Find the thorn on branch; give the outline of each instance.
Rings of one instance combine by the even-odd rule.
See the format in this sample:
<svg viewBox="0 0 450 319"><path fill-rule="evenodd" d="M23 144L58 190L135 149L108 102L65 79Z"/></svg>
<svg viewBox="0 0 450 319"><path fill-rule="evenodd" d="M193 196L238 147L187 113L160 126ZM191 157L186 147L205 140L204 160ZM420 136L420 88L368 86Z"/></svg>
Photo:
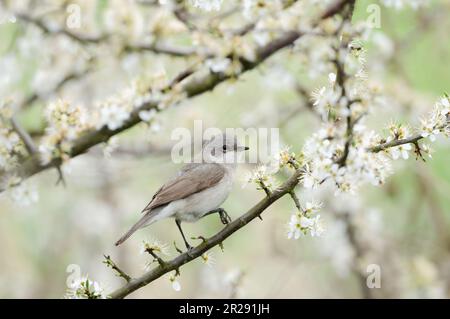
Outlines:
<svg viewBox="0 0 450 319"><path fill-rule="evenodd" d="M185 4L181 4L176 8L173 11L174 16L189 29L189 30L194 31L197 29L195 25L190 21L191 19L191 17L188 11L185 6Z"/></svg>
<svg viewBox="0 0 450 319"><path fill-rule="evenodd" d="M195 237L191 237L192 240L202 240L202 243L206 243L207 241L208 240L204 237L202 236L199 236Z"/></svg>
<svg viewBox="0 0 450 319"><path fill-rule="evenodd" d="M294 157L292 157L288 160L288 164L289 164L295 169L299 169L300 167L299 163L297 161Z"/></svg>
<svg viewBox="0 0 450 319"><path fill-rule="evenodd" d="M415 147L414 152L416 155L416 161L418 158L422 159L423 162L427 162L426 161L422 153L422 150L420 146L418 141L417 141L413 142L413 143Z"/></svg>
<svg viewBox="0 0 450 319"><path fill-rule="evenodd" d="M175 248L175 249L179 254L183 254L183 251L177 247L176 243L174 240L173 244Z"/></svg>
<svg viewBox="0 0 450 319"><path fill-rule="evenodd" d="M261 187L264 191L267 197L269 197L271 195L271 191L269 189L264 183L264 182L259 183L261 184Z"/></svg>
<svg viewBox="0 0 450 319"><path fill-rule="evenodd" d="M62 165L56 165L57 172L58 174L58 178L56 182L56 185L59 185L60 183L64 186L62 187L66 187L66 183L63 172L61 166Z"/></svg>

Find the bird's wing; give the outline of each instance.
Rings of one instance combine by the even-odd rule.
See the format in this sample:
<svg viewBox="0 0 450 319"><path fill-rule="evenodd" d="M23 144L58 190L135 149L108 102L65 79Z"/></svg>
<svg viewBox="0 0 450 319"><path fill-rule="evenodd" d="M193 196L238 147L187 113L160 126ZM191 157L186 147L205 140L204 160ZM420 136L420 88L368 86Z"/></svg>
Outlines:
<svg viewBox="0 0 450 319"><path fill-rule="evenodd" d="M162 186L155 194L149 204L144 208L142 212L146 212L159 206L164 205L176 200L182 199L188 196L196 193L213 186L219 182L223 177L225 173L225 169L220 165L212 163L206 164L189 164L182 168L176 177Z"/></svg>

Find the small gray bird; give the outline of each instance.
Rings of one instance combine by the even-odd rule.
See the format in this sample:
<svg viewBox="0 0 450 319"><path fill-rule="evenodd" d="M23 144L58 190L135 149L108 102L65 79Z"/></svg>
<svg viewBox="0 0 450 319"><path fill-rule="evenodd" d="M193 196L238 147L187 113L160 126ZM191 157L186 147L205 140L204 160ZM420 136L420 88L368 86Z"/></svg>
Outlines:
<svg viewBox="0 0 450 319"><path fill-rule="evenodd" d="M174 178L165 183L154 195L151 201L143 210L144 216L124 235L116 242L116 246L121 244L136 231L164 218L173 217L182 236L187 249L192 248L187 241L181 227L181 222L194 222L207 215L214 213L218 213L223 224L228 224L231 220L225 210L219 207L227 198L231 190L237 163L237 153L248 149L248 147L240 146L235 136L228 134L220 134L203 143L202 150L202 163L193 163L185 165Z"/></svg>

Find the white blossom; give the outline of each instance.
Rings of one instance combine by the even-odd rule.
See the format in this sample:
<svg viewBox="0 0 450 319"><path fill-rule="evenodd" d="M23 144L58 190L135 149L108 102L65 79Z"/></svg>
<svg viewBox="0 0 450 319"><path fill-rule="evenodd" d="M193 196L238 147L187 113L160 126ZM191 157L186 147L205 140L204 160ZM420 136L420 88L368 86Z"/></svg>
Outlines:
<svg viewBox="0 0 450 319"><path fill-rule="evenodd" d="M144 240L142 243L140 252L142 253L140 254L145 254L150 250L154 252L155 253L164 255L169 256L169 248L168 244L158 241L160 240L155 239L151 239L149 240Z"/></svg>
<svg viewBox="0 0 450 319"><path fill-rule="evenodd" d="M111 104L113 105L108 105L101 108L100 113L100 119L98 127L107 126L109 130L115 130L122 126L126 120L130 117L130 113L124 108L116 104Z"/></svg>
<svg viewBox="0 0 450 319"><path fill-rule="evenodd" d="M108 141L101 145L104 147L102 148L103 152L103 156L106 158L111 158L112 154L119 146L118 141L118 137L114 136L108 140Z"/></svg>
<svg viewBox="0 0 450 319"><path fill-rule="evenodd" d="M299 220L299 224L301 228L310 228L313 224L313 220L302 215Z"/></svg>
<svg viewBox="0 0 450 319"><path fill-rule="evenodd" d="M405 144L396 147L392 147L390 150L391 155L394 160L399 159L400 157L406 160L409 158L409 152L412 148L413 147L409 144Z"/></svg>
<svg viewBox="0 0 450 319"><path fill-rule="evenodd" d="M181 285L177 279L178 275L170 275L169 280L173 289L173 290L177 291L177 292L181 290Z"/></svg>
<svg viewBox="0 0 450 319"><path fill-rule="evenodd" d="M107 299L103 289L98 282L90 280L86 277L78 279L74 281L66 293L65 298L72 299Z"/></svg>
<svg viewBox="0 0 450 319"><path fill-rule="evenodd" d="M147 122L149 122L155 117L156 113L157 113L155 109L151 109L149 110L143 110L139 112L139 117L142 121Z"/></svg>
<svg viewBox="0 0 450 319"><path fill-rule="evenodd" d="M18 185L9 189L9 193L13 201L21 206L29 206L34 203L36 203L39 199L39 195L36 189L23 182Z"/></svg>
<svg viewBox="0 0 450 319"><path fill-rule="evenodd" d="M212 266L215 262L215 260L212 253L210 252L206 252L202 254L201 257L203 263L208 266Z"/></svg>
<svg viewBox="0 0 450 319"><path fill-rule="evenodd" d="M301 208L301 211L291 215L290 220L288 224L288 234L287 232L288 239L297 239L304 235L310 234L313 237L317 237L321 235L324 231L322 223L320 219L320 215L317 215L317 212L322 208L323 204L318 202L312 201L308 201L305 205L305 209Z"/></svg>
<svg viewBox="0 0 450 319"><path fill-rule="evenodd" d="M323 204L319 202L309 201L305 203L305 212L307 215L311 215L317 213L323 206Z"/></svg>
<svg viewBox="0 0 450 319"><path fill-rule="evenodd" d="M218 11L222 8L221 7L223 0L190 0L190 2L193 6L201 9L207 11Z"/></svg>
<svg viewBox="0 0 450 319"><path fill-rule="evenodd" d="M321 104L322 104L325 99L325 93L327 88L326 87L322 87L319 89L314 90L312 94L313 106L317 106Z"/></svg>
<svg viewBox="0 0 450 319"><path fill-rule="evenodd" d="M278 171L279 167L274 168L266 165L258 165L256 169L246 176L243 186L244 187L249 184L253 183L257 185L257 189L262 190L267 190L271 191L277 188L279 183L274 179L273 175Z"/></svg>
<svg viewBox="0 0 450 319"><path fill-rule="evenodd" d="M322 174L318 173L321 171L314 169L310 169L311 165L307 165L304 169L302 174L301 181L306 189L310 189L314 188L318 186L322 179Z"/></svg>
<svg viewBox="0 0 450 319"><path fill-rule="evenodd" d="M449 136L450 119L450 105L449 98L446 96L440 99L436 104L432 111L427 118L421 119L421 125L420 129L422 137L427 138L432 142L434 142L439 134L442 133Z"/></svg>
<svg viewBox="0 0 450 319"><path fill-rule="evenodd" d="M300 219L298 215L299 214L292 214L288 226L288 235L287 233L288 239L299 239L303 234L301 230L302 227L300 223Z"/></svg>
<svg viewBox="0 0 450 319"><path fill-rule="evenodd" d="M407 6L408 6L416 11L419 7L427 5L429 2L429 0L382 0L383 4L388 7L391 7L398 10L402 9Z"/></svg>
<svg viewBox="0 0 450 319"><path fill-rule="evenodd" d="M223 73L227 71L231 64L231 60L227 58L216 58L212 59L208 59L206 62L206 66L209 67L212 72L217 73Z"/></svg>
<svg viewBox="0 0 450 319"><path fill-rule="evenodd" d="M324 230L320 217L320 215L317 215L317 216L313 218L313 223L310 227L310 233L312 237L319 237L323 234Z"/></svg>
<svg viewBox="0 0 450 319"><path fill-rule="evenodd" d="M330 87L322 87L312 92L311 100L315 109L322 117L322 119L326 120L328 116L330 111L336 107L340 96L340 90L338 86L334 86L334 82L332 82L333 78L335 81L335 76L330 76Z"/></svg>

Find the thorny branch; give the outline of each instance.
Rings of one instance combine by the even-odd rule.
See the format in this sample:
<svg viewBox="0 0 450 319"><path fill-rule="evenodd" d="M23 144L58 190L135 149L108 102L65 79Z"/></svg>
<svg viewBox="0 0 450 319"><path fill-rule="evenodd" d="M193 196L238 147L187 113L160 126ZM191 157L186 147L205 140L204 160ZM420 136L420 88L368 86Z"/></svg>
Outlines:
<svg viewBox="0 0 450 319"><path fill-rule="evenodd" d="M106 265L112 269L117 272L118 276L122 277L124 279L128 282L130 282L132 278L119 268L116 264L111 258L110 256L106 255L104 255L105 260L102 262Z"/></svg>
<svg viewBox="0 0 450 319"><path fill-rule="evenodd" d="M140 277L132 280L124 286L109 294L111 298L123 298L133 292L159 278L167 273L178 269L185 264L199 257L210 249L220 244L237 231L245 226L250 222L261 214L276 201L293 190L298 183L302 173L301 169L297 169L293 174L282 186L263 199L244 214L230 223L214 236L208 238L199 245L188 252L182 254L170 261L166 261L161 265L149 271Z"/></svg>
<svg viewBox="0 0 450 319"><path fill-rule="evenodd" d="M272 192L263 199L244 214L230 223L215 235L205 240L198 246L189 251L182 254L170 261L165 261L157 267L149 271L140 277L132 280L124 286L109 294L111 298L123 298L135 291L143 287L167 273L176 270L185 264L199 257L210 249L223 243L229 237L237 231L244 227L254 219L258 217L269 207L275 202L287 194L291 196L297 208L302 209L299 201L294 192L295 188L298 184L304 172L303 167L297 167L292 175L278 188Z"/></svg>
<svg viewBox="0 0 450 319"><path fill-rule="evenodd" d="M389 142L382 143L382 144L370 148L370 151L377 153L378 152L385 150L389 148L398 146L406 144L414 144L416 143L423 138L424 138L421 134L417 134L417 135L402 139L395 139Z"/></svg>

